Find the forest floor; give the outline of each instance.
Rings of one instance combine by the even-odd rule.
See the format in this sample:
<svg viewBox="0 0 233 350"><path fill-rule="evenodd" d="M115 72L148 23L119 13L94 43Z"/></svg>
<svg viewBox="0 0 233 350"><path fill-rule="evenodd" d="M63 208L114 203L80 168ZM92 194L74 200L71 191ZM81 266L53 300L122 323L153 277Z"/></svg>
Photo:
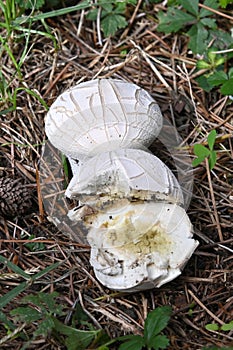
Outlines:
<svg viewBox="0 0 233 350"><path fill-rule="evenodd" d="M101 328L112 338L128 334L142 334L145 319L149 312L158 306L168 305L172 306L172 316L164 332L170 340L169 349L201 349L208 346L233 346L233 330L207 330L205 326L214 323L221 325L230 323L233 318L233 189L233 152L232 143L233 121L233 105L227 96L222 96L217 88L207 93L200 88L195 79L197 73L195 69L196 58L187 47L189 38L184 34L163 34L156 31L157 25L154 16L160 5L153 5L145 12L139 8L128 15L130 26L110 38L99 40L97 23L80 18L80 11L46 20L52 35L41 35L46 30L42 22L34 22L31 29L36 31L30 36L27 54L20 68L21 78L16 75L14 64L8 55L2 56L2 75L12 84L7 92L8 96L17 89L17 108L0 116L0 177L21 179L33 195L32 205L29 212L15 217L0 216L0 254L5 260L1 261L0 290L1 298L16 287L23 289L9 296L9 300L2 305L0 325L0 349L22 349L26 338L12 335L11 323L17 326L16 331L31 340L28 349L67 349L53 333L46 336L31 338L37 327L37 322L25 323L15 320L10 312L19 306L21 298L35 292L59 292L58 300L65 312L58 318L68 326L77 304L84 310L93 329ZM42 207L44 188L46 180L43 176L43 151L45 144L44 120L47 110L34 95L38 94L49 107L60 93L80 82L96 78L119 78L136 84L148 91L157 101L166 120L175 127L183 141L181 148L193 159L193 145L197 143L205 144L210 131L216 129L218 137L215 146L218 161L211 171L205 161L193 169L193 183L192 196L187 212L193 224L194 236L200 244L187 264L181 276L157 289L129 294L110 291L98 282L89 263L89 245L78 241L73 227L60 230L48 219L47 207ZM151 147L152 151L166 162L176 172L175 167L165 148L154 143ZM25 37L11 43L11 48L18 62L23 53ZM22 287L25 280L21 270L32 276L41 271L46 271ZM59 204L55 210L63 212L67 209ZM10 102L6 100L2 110L10 107ZM59 262L55 269L45 270ZM79 329L88 329L85 323ZM118 349L116 343L110 349ZM52 176L58 177L55 170ZM52 180L48 175L47 182ZM35 93L27 93L27 89Z"/></svg>

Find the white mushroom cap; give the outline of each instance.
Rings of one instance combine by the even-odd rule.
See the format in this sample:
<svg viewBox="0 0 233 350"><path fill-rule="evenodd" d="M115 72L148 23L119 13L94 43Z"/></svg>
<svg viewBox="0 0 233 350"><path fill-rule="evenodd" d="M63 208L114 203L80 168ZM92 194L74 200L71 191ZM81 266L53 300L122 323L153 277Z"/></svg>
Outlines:
<svg viewBox="0 0 233 350"><path fill-rule="evenodd" d="M151 203L141 203L135 204L131 203L111 210L111 215L104 213L98 215L93 222L87 238L91 246L91 257L90 261L93 266L97 279L110 289L129 291L134 291L152 288L159 287L177 277L196 248L199 243L192 238L192 225L184 209L174 204Z"/></svg>
<svg viewBox="0 0 233 350"><path fill-rule="evenodd" d="M183 204L183 194L178 182L171 170L158 158L152 154L143 150L135 149L120 149L115 151L107 152L99 154L92 158L86 160L82 165L80 169L71 181L66 191L66 196L70 198L79 198L81 201L90 205L95 205L95 202L100 201L112 200L115 198L123 198L157 200L159 201L164 200L168 202Z"/></svg>
<svg viewBox="0 0 233 350"><path fill-rule="evenodd" d="M121 148L146 146L150 145L159 133L162 127L162 116L158 104L146 91L131 83L116 79L97 79L79 84L61 94L51 106L45 120L45 131L51 143L66 155L77 159L81 159L86 156L92 156L100 152Z"/></svg>

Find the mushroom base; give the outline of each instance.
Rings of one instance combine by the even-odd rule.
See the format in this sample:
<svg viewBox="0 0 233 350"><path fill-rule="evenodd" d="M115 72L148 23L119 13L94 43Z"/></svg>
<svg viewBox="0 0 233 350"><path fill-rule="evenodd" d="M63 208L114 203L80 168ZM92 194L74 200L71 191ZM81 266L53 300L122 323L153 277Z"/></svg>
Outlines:
<svg viewBox="0 0 233 350"><path fill-rule="evenodd" d="M192 238L192 225L184 209L175 204L152 202L120 202L119 203L108 207L104 211L89 215L86 224L89 228L87 238L91 248L91 255L90 262L94 269L96 276L101 283L111 289L131 292L159 287L180 275L182 270L199 243Z"/></svg>

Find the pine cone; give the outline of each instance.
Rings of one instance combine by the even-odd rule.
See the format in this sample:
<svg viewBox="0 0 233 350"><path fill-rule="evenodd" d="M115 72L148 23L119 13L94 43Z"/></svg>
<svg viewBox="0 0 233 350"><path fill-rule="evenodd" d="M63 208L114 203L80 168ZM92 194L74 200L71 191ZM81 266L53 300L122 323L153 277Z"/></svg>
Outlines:
<svg viewBox="0 0 233 350"><path fill-rule="evenodd" d="M32 196L30 192L21 179L15 179L8 177L2 177L0 180L0 216L7 217L13 217L21 215L27 213L32 206Z"/></svg>

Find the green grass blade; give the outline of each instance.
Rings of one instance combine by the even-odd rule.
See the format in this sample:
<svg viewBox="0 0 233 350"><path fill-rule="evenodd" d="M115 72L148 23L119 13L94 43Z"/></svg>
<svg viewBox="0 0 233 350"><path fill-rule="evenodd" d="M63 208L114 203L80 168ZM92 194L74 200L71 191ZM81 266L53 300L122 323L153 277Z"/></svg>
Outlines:
<svg viewBox="0 0 233 350"><path fill-rule="evenodd" d="M0 41L1 41L4 48L7 53L8 54L16 69L19 77L22 78L22 75L19 67L11 50L8 45L4 43L4 41L1 37L0 35Z"/></svg>
<svg viewBox="0 0 233 350"><path fill-rule="evenodd" d="M23 271L25 270L23 270L19 267L7 259L0 255L0 263L1 263L7 266L10 270L14 271L14 272L22 277L27 280L31 278L31 275L28 274Z"/></svg>
<svg viewBox="0 0 233 350"><path fill-rule="evenodd" d="M46 268L34 275L29 275L25 273L23 273L31 278L26 282L23 282L14 288L2 297L0 299L0 310L6 305L13 299L17 296L22 292L28 288L31 284L41 277L45 275L54 269L56 269L60 264L61 266L62 262L57 262ZM5 259L4 259L0 256L1 260L2 258L4 263L6 263L6 261L8 261L7 265L10 266L8 265L9 261ZM12 264L15 266L10 265L11 266L15 269L15 267L17 265Z"/></svg>
<svg viewBox="0 0 233 350"><path fill-rule="evenodd" d="M21 283L6 294L0 298L0 310L10 302L28 287L29 283L27 282L23 282Z"/></svg>
<svg viewBox="0 0 233 350"><path fill-rule="evenodd" d="M41 271L31 277L32 282L33 282L41 277L45 275L51 271L55 269L63 263L64 262L59 262L52 264L53 265L47 267Z"/></svg>
<svg viewBox="0 0 233 350"><path fill-rule="evenodd" d="M90 0L86 1L84 1L77 5L64 8L44 13L41 13L37 15L33 15L33 17L30 16L26 17L19 17L12 23L15 25L23 23L32 22L45 19L63 15L76 11L77 11L88 8L92 5Z"/></svg>
<svg viewBox="0 0 233 350"><path fill-rule="evenodd" d="M20 26L15 26L15 30L17 30L25 33L32 34L37 34L45 37L53 41L54 44L56 42L56 38L50 33L49 32L45 32L41 31L28 28L25 28L19 25ZM57 45L53 45L56 47L57 47Z"/></svg>
<svg viewBox="0 0 233 350"><path fill-rule="evenodd" d="M34 97L42 104L44 108L48 111L49 108L46 103L36 92L24 87L19 87L21 88L17 88L14 93L14 95L17 95L17 92L23 90L30 95Z"/></svg>
<svg viewBox="0 0 233 350"><path fill-rule="evenodd" d="M0 312L0 323L2 323L6 328L6 325L9 329L13 331L15 328L16 330L16 327L11 321L7 319L6 315L1 311Z"/></svg>

